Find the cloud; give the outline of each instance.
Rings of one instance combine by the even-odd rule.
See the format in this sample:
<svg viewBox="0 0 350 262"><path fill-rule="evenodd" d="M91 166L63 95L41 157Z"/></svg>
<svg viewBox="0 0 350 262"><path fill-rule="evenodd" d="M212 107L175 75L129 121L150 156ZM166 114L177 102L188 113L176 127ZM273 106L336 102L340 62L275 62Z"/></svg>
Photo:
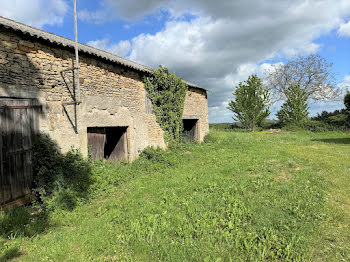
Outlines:
<svg viewBox="0 0 350 262"><path fill-rule="evenodd" d="M346 93L346 92L350 91L350 75L348 75L344 77L342 81L338 84L338 88L339 88L341 92L340 91L342 98Z"/></svg>
<svg viewBox="0 0 350 262"><path fill-rule="evenodd" d="M147 14L154 13L159 10L169 2L168 0L156 0L138 1L134 0L130 1L104 0L100 1L100 8L96 10L90 11L86 9L79 12L78 13L79 18L84 21L98 24L113 20L119 18L127 21L131 21L138 20L142 18Z"/></svg>
<svg viewBox="0 0 350 262"><path fill-rule="evenodd" d="M117 55L123 57L127 56L127 55L131 49L131 45L129 41L120 41L119 43L115 44L111 44L109 39L102 39L100 40L90 41L86 44L97 48Z"/></svg>
<svg viewBox="0 0 350 262"><path fill-rule="evenodd" d="M350 75L347 75L339 82L337 86L340 92L338 97L334 99L326 101L319 101L311 102L310 105L310 111L309 109L310 116L315 116L323 111L326 111L331 112L335 110L339 110L344 108L344 97L347 92L350 91Z"/></svg>
<svg viewBox="0 0 350 262"><path fill-rule="evenodd" d="M338 34L341 36L343 36L350 37L350 21L346 22L348 23L341 24L338 30Z"/></svg>
<svg viewBox="0 0 350 262"><path fill-rule="evenodd" d="M45 25L59 25L63 23L64 16L65 16L68 10L68 3L64 0L30 0L32 1L24 0L1 0L0 7L0 15L23 23L37 27L41 28Z"/></svg>
<svg viewBox="0 0 350 262"><path fill-rule="evenodd" d="M108 21L110 16L106 14L108 12L106 11L99 10L95 11L88 11L87 9L83 9L85 10L78 11L78 18L83 21L88 22L92 22L96 24L100 24L105 22Z"/></svg>
<svg viewBox="0 0 350 262"><path fill-rule="evenodd" d="M344 22L343 18L350 15L350 2L346 0L338 0L336 6L333 0L284 0L280 1L268 0L263 1L249 0L228 1L224 0L215 1L199 0L154 0L150 1L122 0L102 0L101 8L91 13L97 16L86 19L98 21L97 17L103 17L103 13L108 14L112 17L127 20L136 20L149 15L156 14L161 10L169 14L168 19L162 30L154 34L141 34L130 40L131 48L128 58L146 65L156 67L161 64L166 66L173 72L184 79L199 85L209 90L210 121L222 122L228 120L225 104L232 96L233 88L238 82L246 79L250 74L261 70L260 64L269 59L279 62L275 59L289 58L298 55L306 55L316 53L323 46L313 41L321 36L325 35L337 28ZM184 19L184 15L190 15L190 18Z"/></svg>

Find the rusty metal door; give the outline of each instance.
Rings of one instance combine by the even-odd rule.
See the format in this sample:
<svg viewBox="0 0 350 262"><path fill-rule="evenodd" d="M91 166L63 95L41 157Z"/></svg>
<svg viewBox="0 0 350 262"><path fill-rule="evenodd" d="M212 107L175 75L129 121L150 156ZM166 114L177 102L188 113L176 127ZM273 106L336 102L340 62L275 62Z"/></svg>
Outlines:
<svg viewBox="0 0 350 262"><path fill-rule="evenodd" d="M30 194L33 180L32 161L32 155L31 150L35 133L37 128L35 112L41 108L34 99L20 99L0 98L0 178L0 206L17 200Z"/></svg>

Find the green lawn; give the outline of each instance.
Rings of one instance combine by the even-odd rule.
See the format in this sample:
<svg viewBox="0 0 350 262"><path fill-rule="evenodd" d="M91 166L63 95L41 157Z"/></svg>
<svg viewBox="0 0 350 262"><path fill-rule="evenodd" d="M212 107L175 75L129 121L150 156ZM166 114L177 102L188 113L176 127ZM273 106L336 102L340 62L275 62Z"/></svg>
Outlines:
<svg viewBox="0 0 350 262"><path fill-rule="evenodd" d="M350 134L337 132L321 133L300 132L271 134L267 132L244 133L213 130L206 143L185 145L155 156L149 160L139 159L132 164L115 166L96 162L94 169L93 199L88 203L83 203L71 212L56 211L47 215L39 213L28 214L28 209L18 209L16 212L0 214L0 261L11 258L15 261L230 261L350 261ZM13 221L22 212L24 217L28 216L24 223Z"/></svg>

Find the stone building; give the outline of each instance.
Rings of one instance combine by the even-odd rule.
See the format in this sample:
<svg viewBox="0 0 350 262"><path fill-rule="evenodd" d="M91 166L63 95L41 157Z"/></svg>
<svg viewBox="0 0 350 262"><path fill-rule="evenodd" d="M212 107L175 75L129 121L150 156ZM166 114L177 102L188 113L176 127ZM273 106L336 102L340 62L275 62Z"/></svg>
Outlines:
<svg viewBox="0 0 350 262"><path fill-rule="evenodd" d="M149 68L104 51L79 43L81 103L75 103L74 72L74 41L4 18L0 16L0 108L9 108L26 110L35 109L30 120L34 128L47 134L57 142L64 153L73 147L80 149L83 154L87 156L89 147L92 155L97 158L125 159L131 161L135 159L141 150L148 146L165 147L162 130L157 122L144 88L142 78L151 72ZM209 131L208 120L208 110L206 90L195 85L188 83L189 89L187 93L183 118L185 129L191 135L191 139L201 141ZM17 120L22 122L23 114L17 112ZM5 119L0 120L0 129L4 127ZM22 128L19 122L16 128Z"/></svg>

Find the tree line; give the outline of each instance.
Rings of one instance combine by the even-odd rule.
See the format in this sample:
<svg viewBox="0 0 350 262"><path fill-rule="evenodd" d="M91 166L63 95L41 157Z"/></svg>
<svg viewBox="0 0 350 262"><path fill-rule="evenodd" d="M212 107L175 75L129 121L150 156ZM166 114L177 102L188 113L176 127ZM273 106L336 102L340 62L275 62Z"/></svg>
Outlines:
<svg viewBox="0 0 350 262"><path fill-rule="evenodd" d="M326 59L318 55L311 55L293 59L284 64L276 64L266 75L264 79L259 78L257 75L253 74L245 81L238 84L233 93L234 99L230 101L228 107L234 114L233 119L240 122L244 128L254 131L258 127L263 127L267 118L271 114L270 110L271 106L277 103L283 103L276 115L281 127L294 127L303 128L310 122L309 115L309 103L313 101L323 101L339 97L340 91L336 87L335 74L332 70L333 64L326 61ZM350 94L348 91L344 98L345 109L341 110L337 110L332 113L323 112L319 116L310 119L314 121L320 121L332 126L335 122L327 122L329 114L338 120L337 125L350 127Z"/></svg>

